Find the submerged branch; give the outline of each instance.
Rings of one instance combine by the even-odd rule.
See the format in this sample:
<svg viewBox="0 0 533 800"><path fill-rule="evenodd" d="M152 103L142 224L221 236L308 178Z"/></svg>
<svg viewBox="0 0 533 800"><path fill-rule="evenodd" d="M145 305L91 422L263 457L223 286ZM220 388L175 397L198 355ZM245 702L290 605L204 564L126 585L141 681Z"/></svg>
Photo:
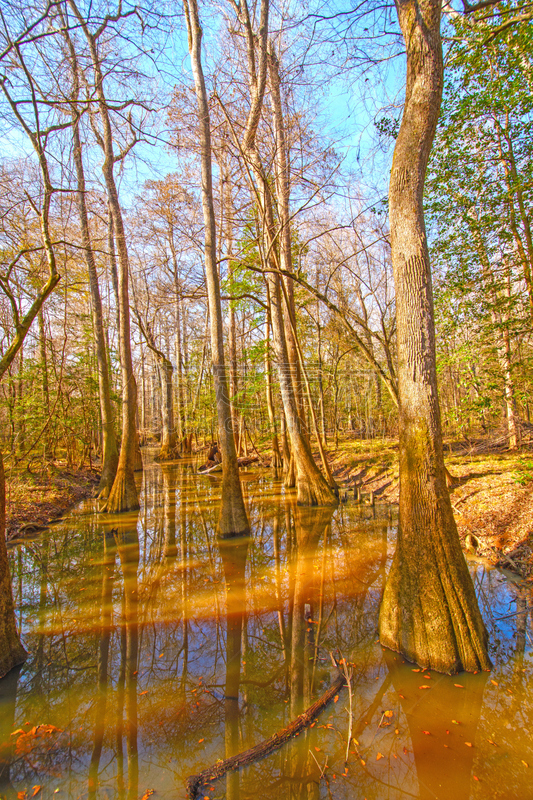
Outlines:
<svg viewBox="0 0 533 800"><path fill-rule="evenodd" d="M222 777L228 772L242 768L272 753L309 726L346 683L346 677L340 672L326 692L305 711L294 720L285 728L268 739L243 752L228 758L206 769L197 775L191 776L187 781L187 792L190 800L195 800L200 788L206 784Z"/></svg>

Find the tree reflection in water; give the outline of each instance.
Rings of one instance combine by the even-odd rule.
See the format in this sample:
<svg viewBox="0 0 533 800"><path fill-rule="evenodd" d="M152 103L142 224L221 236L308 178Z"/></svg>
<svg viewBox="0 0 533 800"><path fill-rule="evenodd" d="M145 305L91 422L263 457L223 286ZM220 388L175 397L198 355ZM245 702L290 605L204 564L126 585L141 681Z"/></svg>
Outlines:
<svg viewBox="0 0 533 800"><path fill-rule="evenodd" d="M193 461L184 460L175 466L151 467L143 472L143 511L103 519L87 504L41 537L11 549L25 646L31 654L16 683L14 673L0 683L2 737L0 794L30 790L35 783L51 794L58 788L64 797L134 798L153 788L162 796L184 798L186 778L233 753L245 750L282 729L329 687L333 672L328 652L353 664L353 735L346 772L347 691L287 747L214 785L210 797L310 800L314 798L392 800L402 797L474 797L490 784L495 798L528 797L528 763L533 765L530 626L531 589L509 584L499 573L475 566L476 587L498 651L493 675L426 678L383 652L376 642L377 614L395 528L388 509L345 504L336 509L301 509L277 479L257 470L242 474L252 534L247 541L219 541L216 536L220 480L196 474ZM64 731L48 749L12 759L13 730L51 724Z"/></svg>

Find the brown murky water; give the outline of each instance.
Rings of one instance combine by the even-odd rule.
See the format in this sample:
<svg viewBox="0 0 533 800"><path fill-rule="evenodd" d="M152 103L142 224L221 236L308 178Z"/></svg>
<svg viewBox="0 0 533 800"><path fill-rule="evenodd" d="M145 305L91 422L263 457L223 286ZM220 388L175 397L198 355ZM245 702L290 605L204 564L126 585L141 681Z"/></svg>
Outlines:
<svg viewBox="0 0 533 800"><path fill-rule="evenodd" d="M323 713L314 726L275 754L204 788L199 797L365 800L503 798L533 798L533 715L530 588L480 564L471 565L492 642L493 673L450 677L418 670L376 644L377 613L395 534L394 511L386 507L368 508L349 503L331 511L297 509L294 499L268 472L249 471L243 477L253 534L249 541L220 544L214 533L220 485L216 476L198 476L193 461L172 468L148 467L143 476L143 508L140 513L113 517L96 515L88 502L42 537L11 548L15 597L29 659L24 668L0 682L0 797L29 797L38 785L38 798L140 798L152 789L154 798L184 798L186 777L263 740L284 727L326 690L333 676L329 652L352 663L352 705L346 688ZM347 749L350 709L353 740Z"/></svg>

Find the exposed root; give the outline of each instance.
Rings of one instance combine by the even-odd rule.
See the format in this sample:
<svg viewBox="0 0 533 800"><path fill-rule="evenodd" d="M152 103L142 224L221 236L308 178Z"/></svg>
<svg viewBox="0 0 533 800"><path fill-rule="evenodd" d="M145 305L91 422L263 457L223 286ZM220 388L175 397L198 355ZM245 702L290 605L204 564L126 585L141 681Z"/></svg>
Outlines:
<svg viewBox="0 0 533 800"><path fill-rule="evenodd" d="M154 457L154 461L161 463L171 461L180 460L181 458L180 449L179 444L173 447L169 446L165 446L161 448L158 454Z"/></svg>
<svg viewBox="0 0 533 800"><path fill-rule="evenodd" d="M311 481L306 479L299 478L297 482L297 504L300 506L337 506L339 502L338 493L336 494L332 488L328 486L325 480L320 475L320 479Z"/></svg>

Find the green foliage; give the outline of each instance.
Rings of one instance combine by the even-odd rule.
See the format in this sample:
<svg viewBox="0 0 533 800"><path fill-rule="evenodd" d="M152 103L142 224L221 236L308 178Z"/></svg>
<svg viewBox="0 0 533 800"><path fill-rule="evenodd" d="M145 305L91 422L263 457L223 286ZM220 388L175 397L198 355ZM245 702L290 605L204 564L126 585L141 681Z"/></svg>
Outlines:
<svg viewBox="0 0 533 800"><path fill-rule="evenodd" d="M518 463L516 470L513 474L514 480L523 487L533 482L533 459L529 458L521 458Z"/></svg>
<svg viewBox="0 0 533 800"><path fill-rule="evenodd" d="M524 404L532 398L530 376L533 364L526 260L520 255L520 248L527 254L528 225L533 211L533 84L530 79L533 56L533 24L526 22L493 35L502 18L495 14L486 24L474 23L467 17L458 17L450 24L455 42L448 55L442 111L426 182L427 221L435 279L438 367L441 379L445 413L456 427L467 428L474 420L496 425L501 412L503 393L502 353L507 339L509 343L512 378L517 399Z"/></svg>

